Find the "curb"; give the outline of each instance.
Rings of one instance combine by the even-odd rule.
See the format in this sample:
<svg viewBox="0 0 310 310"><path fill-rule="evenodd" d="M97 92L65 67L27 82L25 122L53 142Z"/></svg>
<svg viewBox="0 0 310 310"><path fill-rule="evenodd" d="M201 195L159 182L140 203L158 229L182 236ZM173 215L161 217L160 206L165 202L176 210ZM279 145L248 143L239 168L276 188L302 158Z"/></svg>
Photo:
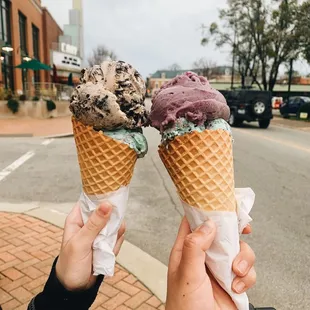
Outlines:
<svg viewBox="0 0 310 310"><path fill-rule="evenodd" d="M20 138L29 137L33 137L33 134L29 133L30 134L0 134L0 138Z"/></svg>
<svg viewBox="0 0 310 310"><path fill-rule="evenodd" d="M43 136L34 136L34 135L30 133L28 134L0 134L0 138L30 138L28 137L35 138L50 139L54 139L63 138L72 137L74 136L73 133L67 133L55 135Z"/></svg>
<svg viewBox="0 0 310 310"><path fill-rule="evenodd" d="M167 281L167 273L168 269L165 265L136 246L125 240L116 261L136 277L140 281L156 296L160 299L162 303L166 303ZM63 229L67 215L73 207L74 203L70 203L56 204L40 202L18 203L2 203L0 205L0 212L20 213L34 217L59 227Z"/></svg>
<svg viewBox="0 0 310 310"><path fill-rule="evenodd" d="M68 133L61 134L55 135L43 136L40 138L47 139L62 138L73 137L73 133L69 132L71 133Z"/></svg>

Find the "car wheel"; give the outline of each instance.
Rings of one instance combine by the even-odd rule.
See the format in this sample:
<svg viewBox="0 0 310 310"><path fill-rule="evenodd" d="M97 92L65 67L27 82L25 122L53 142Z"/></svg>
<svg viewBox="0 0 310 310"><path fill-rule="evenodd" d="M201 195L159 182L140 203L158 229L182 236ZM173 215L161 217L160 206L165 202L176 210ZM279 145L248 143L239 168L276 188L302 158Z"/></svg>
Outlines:
<svg viewBox="0 0 310 310"><path fill-rule="evenodd" d="M228 122L230 126L234 127L239 126L241 125L243 121L238 119L236 119L235 114L235 112L231 112L230 118L229 118Z"/></svg>
<svg viewBox="0 0 310 310"><path fill-rule="evenodd" d="M259 123L259 127L263 129L267 129L268 128L270 124L270 120L269 119L267 120L260 120Z"/></svg>
<svg viewBox="0 0 310 310"><path fill-rule="evenodd" d="M255 114L257 115L261 115L265 112L266 108L266 104L265 103L261 101L258 101L254 104L253 109Z"/></svg>

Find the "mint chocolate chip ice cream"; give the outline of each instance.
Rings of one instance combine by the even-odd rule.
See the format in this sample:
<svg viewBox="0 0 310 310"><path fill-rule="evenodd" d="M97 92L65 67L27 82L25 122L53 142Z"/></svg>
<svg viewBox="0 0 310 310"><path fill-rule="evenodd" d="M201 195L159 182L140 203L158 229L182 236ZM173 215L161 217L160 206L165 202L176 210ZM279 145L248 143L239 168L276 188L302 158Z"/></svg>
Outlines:
<svg viewBox="0 0 310 310"><path fill-rule="evenodd" d="M173 127L168 128L162 132L162 140L161 142L165 144L166 143L173 140L175 137L184 135L188 133L190 133L194 131L201 132L205 131L206 129L211 130L216 130L220 129L228 131L232 137L232 132L230 127L228 123L224 120L222 119L218 119L211 121L209 121L202 125L196 125L192 122L189 121L184 118L180 118L178 119L177 119Z"/></svg>
<svg viewBox="0 0 310 310"><path fill-rule="evenodd" d="M137 131L122 129L119 129L111 131L105 130L103 131L105 135L126 144L131 148L135 150L138 156L138 158L140 158L144 157L148 150L148 146L147 141L145 136L143 135L142 130Z"/></svg>

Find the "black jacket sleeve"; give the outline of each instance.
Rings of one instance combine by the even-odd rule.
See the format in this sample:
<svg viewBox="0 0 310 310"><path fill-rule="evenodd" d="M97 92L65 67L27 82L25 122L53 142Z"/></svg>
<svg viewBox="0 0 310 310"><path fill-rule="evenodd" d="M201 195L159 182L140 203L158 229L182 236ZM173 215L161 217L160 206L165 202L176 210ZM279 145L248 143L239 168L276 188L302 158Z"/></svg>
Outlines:
<svg viewBox="0 0 310 310"><path fill-rule="evenodd" d="M31 301L28 307L28 310L66 310L70 309L79 310L85 310L89 309L92 304L95 300L100 286L103 280L104 276L98 276L95 285L91 288L85 291L74 291L74 292L66 290L56 277L56 272L55 268L56 264L58 258L56 258L53 264L52 269L43 291L34 298Z"/></svg>

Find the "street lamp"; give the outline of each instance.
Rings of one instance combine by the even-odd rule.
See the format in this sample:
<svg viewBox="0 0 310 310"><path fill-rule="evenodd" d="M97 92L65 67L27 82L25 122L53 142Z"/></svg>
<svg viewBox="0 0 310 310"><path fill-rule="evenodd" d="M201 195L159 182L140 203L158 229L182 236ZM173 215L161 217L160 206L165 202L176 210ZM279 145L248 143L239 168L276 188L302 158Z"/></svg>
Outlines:
<svg viewBox="0 0 310 310"><path fill-rule="evenodd" d="M9 43L5 43L5 44L2 48L2 50L8 53L12 52L14 49ZM29 57L27 52L25 52L23 57L22 58L23 60L28 62L29 61L33 58L31 58ZM21 46L19 46L17 50L17 52L20 52L21 50Z"/></svg>
<svg viewBox="0 0 310 310"><path fill-rule="evenodd" d="M32 61L32 58L28 56L24 56L23 59L24 61L29 62L31 59Z"/></svg>
<svg viewBox="0 0 310 310"><path fill-rule="evenodd" d="M8 43L5 43L5 44L2 48L3 51L7 52L11 52L15 49Z"/></svg>

